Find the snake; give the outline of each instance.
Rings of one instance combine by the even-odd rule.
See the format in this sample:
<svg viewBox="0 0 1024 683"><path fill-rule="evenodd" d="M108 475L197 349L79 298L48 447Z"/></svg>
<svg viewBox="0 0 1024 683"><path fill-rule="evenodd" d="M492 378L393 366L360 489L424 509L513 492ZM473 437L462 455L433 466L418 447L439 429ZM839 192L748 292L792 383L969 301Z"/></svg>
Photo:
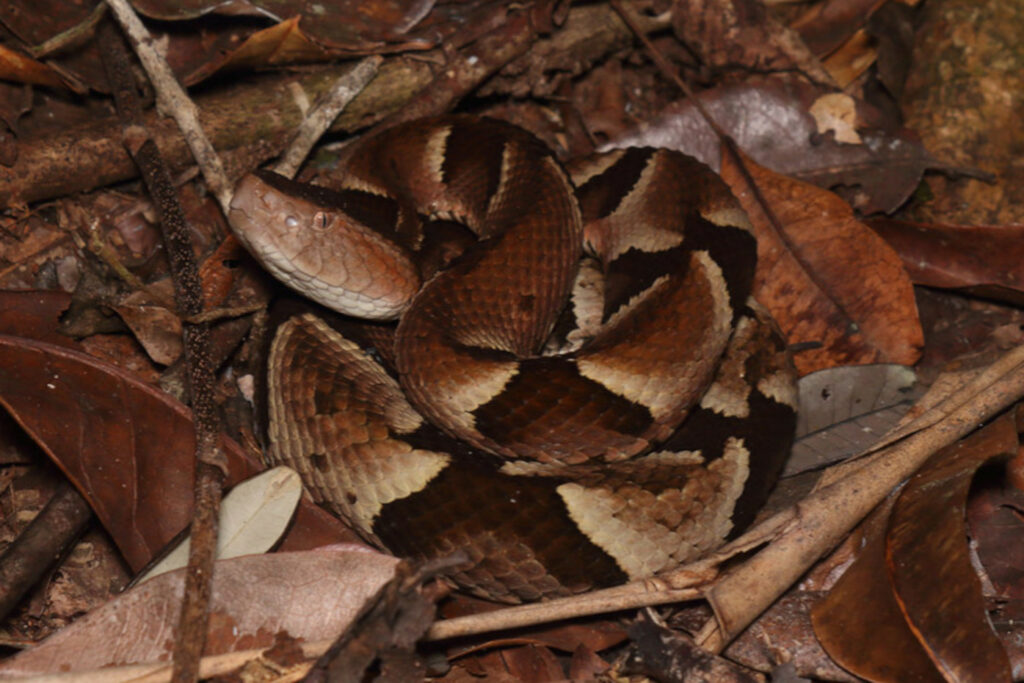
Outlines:
<svg viewBox="0 0 1024 683"><path fill-rule="evenodd" d="M477 596L511 604L560 597L656 576L709 553L749 524L774 484L790 448L795 426L795 375L785 342L770 316L752 296L758 249L746 214L724 181L704 164L675 150L627 147L564 164L534 135L508 122L464 114L409 121L365 136L344 149L337 167L310 184L258 169L239 180L228 213L234 234L269 274L314 303L277 324L266 357L264 428L267 462L294 467L315 501L342 519L369 543L417 561L460 558L445 579Z"/></svg>

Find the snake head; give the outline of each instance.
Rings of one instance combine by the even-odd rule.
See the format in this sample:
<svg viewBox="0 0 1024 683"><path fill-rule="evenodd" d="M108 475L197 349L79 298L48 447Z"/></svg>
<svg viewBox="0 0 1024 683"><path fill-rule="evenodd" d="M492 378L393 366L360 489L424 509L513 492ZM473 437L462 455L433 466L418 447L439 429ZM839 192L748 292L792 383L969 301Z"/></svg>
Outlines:
<svg viewBox="0 0 1024 683"><path fill-rule="evenodd" d="M335 311L367 319L385 320L398 318L421 285L418 270L402 247L347 214L340 195L325 188L296 182L269 171L257 171L242 178L236 187L228 214L228 220L236 236L253 256L277 279L294 290Z"/></svg>

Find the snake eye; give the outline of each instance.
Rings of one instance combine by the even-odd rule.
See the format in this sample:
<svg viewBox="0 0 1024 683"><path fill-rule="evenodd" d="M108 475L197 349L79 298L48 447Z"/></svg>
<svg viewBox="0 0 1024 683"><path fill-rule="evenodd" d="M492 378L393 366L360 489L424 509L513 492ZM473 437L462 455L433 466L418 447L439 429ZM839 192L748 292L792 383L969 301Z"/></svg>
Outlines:
<svg viewBox="0 0 1024 683"><path fill-rule="evenodd" d="M317 211L313 217L312 222L312 229L320 231L330 228L334 221L334 216L330 213L322 211Z"/></svg>

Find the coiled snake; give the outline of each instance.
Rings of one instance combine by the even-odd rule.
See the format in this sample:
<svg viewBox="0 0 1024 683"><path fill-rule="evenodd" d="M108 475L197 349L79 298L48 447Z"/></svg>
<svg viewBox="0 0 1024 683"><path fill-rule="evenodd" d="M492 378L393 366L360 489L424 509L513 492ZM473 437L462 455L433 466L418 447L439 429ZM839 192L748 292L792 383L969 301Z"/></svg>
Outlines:
<svg viewBox="0 0 1024 683"><path fill-rule="evenodd" d="M537 139L511 124L463 115L406 123L360 140L346 151L341 170L323 187L297 183L263 171L244 177L237 188L229 216L235 233L267 270L297 291L340 313L381 322L339 330L312 313L293 317L278 328L267 359L268 459L297 468L314 498L372 542L405 556L433 559L463 549L471 560L451 578L479 595L511 602L563 595L655 574L706 553L749 521L773 484L789 447L795 422L794 374L782 340L768 316L750 297L757 252L747 218L723 181L705 166L677 152L631 148L589 158L566 171Z"/></svg>

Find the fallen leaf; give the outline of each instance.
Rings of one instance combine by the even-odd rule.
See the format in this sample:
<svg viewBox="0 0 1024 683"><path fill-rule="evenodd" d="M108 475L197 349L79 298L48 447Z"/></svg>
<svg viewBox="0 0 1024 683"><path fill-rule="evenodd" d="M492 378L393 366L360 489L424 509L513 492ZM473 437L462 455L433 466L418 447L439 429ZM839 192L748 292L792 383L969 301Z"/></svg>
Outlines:
<svg viewBox="0 0 1024 683"><path fill-rule="evenodd" d="M569 670L569 679L573 681L586 680L600 680L601 676L608 673L611 668L610 664L591 650L581 644L572 654Z"/></svg>
<svg viewBox="0 0 1024 683"><path fill-rule="evenodd" d="M871 532L864 551L837 584L830 595L813 612L814 629L823 645L838 662L855 674L876 681L934 680L965 681L1011 681L1008 658L988 619L980 582L969 557L965 513L969 488L978 468L1000 453L1017 450L1017 434L1012 414L1008 414L967 438L936 453L897 496L885 526L885 534Z"/></svg>
<svg viewBox="0 0 1024 683"><path fill-rule="evenodd" d="M728 154L723 156L722 175L749 215L758 241L758 269L755 285L755 297L770 310L791 344L814 343L821 347L796 353L794 360L801 375L831 366L885 362L912 365L920 356L923 339L913 289L896 253L878 236L854 218L852 209L835 194L765 169L745 157L743 161L763 199L781 225L782 235L777 231L740 170Z"/></svg>
<svg viewBox="0 0 1024 683"><path fill-rule="evenodd" d="M1012 677L1007 656L989 621L979 579L969 556L965 510L971 483L978 468L996 456L1017 452L1018 444L1017 433L1012 413L1008 413L969 437L936 453L922 469L912 477L897 499L890 518L887 539L886 563L897 600L913 631L934 663L949 681L1011 681Z"/></svg>
<svg viewBox="0 0 1024 683"><path fill-rule="evenodd" d="M68 84L50 66L14 51L5 46L0 46L0 79L20 83L47 86L58 89L68 89Z"/></svg>
<svg viewBox="0 0 1024 683"><path fill-rule="evenodd" d="M743 151L758 163L778 172L822 187L849 190L858 210L866 214L893 211L903 204L920 183L924 170L938 164L908 131L893 132L867 125L857 116L856 131L864 144L848 144L837 141L831 134L820 135L816 121L808 109L823 91L789 79L773 78L761 81L727 85L704 91L697 96L709 114L736 142ZM655 117L616 139L606 147L650 146L674 149L695 156L716 171L720 168L720 141L691 100L687 99L670 104ZM865 104L858 102L858 114Z"/></svg>
<svg viewBox="0 0 1024 683"><path fill-rule="evenodd" d="M882 218L867 221L868 225L886 241L899 254L908 273L915 283L933 287L962 289L978 296L1002 300L1017 305L1024 304L1024 225L990 226L962 226L916 223Z"/></svg>
<svg viewBox="0 0 1024 683"><path fill-rule="evenodd" d="M140 296L130 295L120 304L113 307L131 330L150 358L157 364L167 366L176 361L182 353L182 326L180 318L173 312L162 306L133 303L134 300L146 298L143 291Z"/></svg>
<svg viewBox="0 0 1024 683"><path fill-rule="evenodd" d="M288 467L280 466L265 471L238 484L225 495L220 505L216 558L220 560L246 555L267 552L282 536L301 498L302 484L298 473ZM138 584L187 565L191 538L187 537L172 551L135 582Z"/></svg>
<svg viewBox="0 0 1024 683"><path fill-rule="evenodd" d="M304 552L249 556L216 562L212 586L211 613L205 655L272 646L277 633L308 641L333 639L359 614L365 602L374 595L392 578L398 559L358 546L340 545ZM0 678L97 669L108 666L170 661L183 592L184 570L160 576L119 596L32 648L0 663Z"/></svg>
<svg viewBox="0 0 1024 683"><path fill-rule="evenodd" d="M901 2L885 2L869 19L866 29L877 45L877 54L876 66L878 80L895 100L900 101L913 59L915 30L916 26L915 13L913 6L917 4L917 0L905 0Z"/></svg>
<svg viewBox="0 0 1024 683"><path fill-rule="evenodd" d="M976 544L978 558L985 570L994 592L993 598L998 604L999 618L1011 622L1024 620L1024 543L1019 542L1024 536L1024 492L1011 487L1003 481L997 486L986 487L975 495L973 491L968 509L968 519L972 541Z"/></svg>
<svg viewBox="0 0 1024 683"><path fill-rule="evenodd" d="M824 429L840 422L871 414L895 404L907 401L917 378L912 368L901 365L881 364L866 366L849 366L826 369L801 378L798 384L800 405L797 430L798 437Z"/></svg>
<svg viewBox="0 0 1024 683"><path fill-rule="evenodd" d="M873 444L907 412L919 392L914 391L916 376L911 368L901 365L880 364L874 365L836 367L818 371L802 377L798 382L799 402L797 438L782 476L787 476L822 467L861 452Z"/></svg>
<svg viewBox="0 0 1024 683"><path fill-rule="evenodd" d="M329 58L329 52L313 41L299 27L301 16L296 15L247 36L231 49L208 55L208 59L198 64L184 76L183 81L189 85L201 82L218 72L226 70L244 70L276 64L284 64L305 61L310 62L323 61Z"/></svg>
<svg viewBox="0 0 1024 683"><path fill-rule="evenodd" d="M565 674L558 660L550 650L543 646L531 645L523 645L516 647L506 647L486 653L477 658L475 671L486 680L507 676L509 681L521 681L525 683L544 683L565 680Z"/></svg>
<svg viewBox="0 0 1024 683"><path fill-rule="evenodd" d="M845 669L862 678L878 682L912 681L941 683L943 680L906 623L895 599L890 581L885 570L885 516L879 515L865 523L866 535L863 547L857 559L846 571L826 597L813 608L811 615L815 635L828 654Z"/></svg>
<svg viewBox="0 0 1024 683"><path fill-rule="evenodd" d="M134 570L139 570L190 522L194 457L194 432L189 411L174 399L115 366L82 353L23 338L0 336L0 402L70 479L88 501ZM297 543L310 547L354 538L324 512L305 501L292 531L307 536ZM235 442L224 437L220 443L229 461L229 485L259 472L262 466L246 456Z"/></svg>
<svg viewBox="0 0 1024 683"><path fill-rule="evenodd" d="M864 25L868 18L886 0L825 0L821 2L812 3L802 15L789 24L790 28L798 32L808 47L816 56L823 57L836 49L852 35L856 30Z"/></svg>
<svg viewBox="0 0 1024 683"><path fill-rule="evenodd" d="M0 294L0 333L15 336L27 337L70 348L79 348L73 339L59 332L60 318L70 305L72 299L71 294L61 291L28 290L16 291L2 290Z"/></svg>

